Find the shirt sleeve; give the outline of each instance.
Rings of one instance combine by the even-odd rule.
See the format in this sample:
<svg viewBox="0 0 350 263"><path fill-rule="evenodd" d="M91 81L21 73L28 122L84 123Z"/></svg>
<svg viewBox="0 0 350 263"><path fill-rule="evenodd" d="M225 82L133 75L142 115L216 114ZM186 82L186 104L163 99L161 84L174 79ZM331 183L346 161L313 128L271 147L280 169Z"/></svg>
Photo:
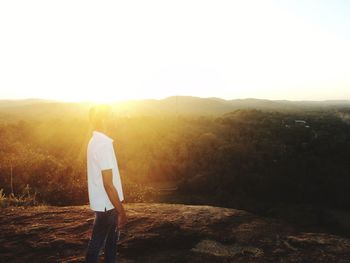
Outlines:
<svg viewBox="0 0 350 263"><path fill-rule="evenodd" d="M97 164L101 171L106 170L112 169L113 168L114 160L115 157L114 156L113 144L111 143L106 143L97 148L97 149L95 153L95 159L97 163Z"/></svg>

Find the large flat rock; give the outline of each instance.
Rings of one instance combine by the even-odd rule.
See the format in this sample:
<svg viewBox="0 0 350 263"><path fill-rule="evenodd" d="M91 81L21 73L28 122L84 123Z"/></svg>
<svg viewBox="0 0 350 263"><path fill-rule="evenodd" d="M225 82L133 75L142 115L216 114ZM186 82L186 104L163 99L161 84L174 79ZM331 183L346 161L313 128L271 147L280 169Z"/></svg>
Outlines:
<svg viewBox="0 0 350 263"><path fill-rule="evenodd" d="M123 263L130 262L228 262L350 262L350 240L346 238L328 234L318 233L304 233L272 219L264 218L239 210L206 206L197 206L166 204L133 203L126 205L128 222L119 242L118 249L119 262ZM0 210L0 262L84 262L84 255L87 243L90 236L94 215L87 206L56 207L48 206L39 206L26 208L16 207L4 208Z"/></svg>

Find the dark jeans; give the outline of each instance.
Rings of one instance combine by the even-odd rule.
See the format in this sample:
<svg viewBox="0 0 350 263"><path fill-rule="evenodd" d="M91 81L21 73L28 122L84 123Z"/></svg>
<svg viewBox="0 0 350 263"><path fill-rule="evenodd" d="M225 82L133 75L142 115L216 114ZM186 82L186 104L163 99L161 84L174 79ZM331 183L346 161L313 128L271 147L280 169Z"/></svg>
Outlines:
<svg viewBox="0 0 350 263"><path fill-rule="evenodd" d="M115 208L105 212L95 212L95 217L92 234L91 238L88 244L86 255L86 263L97 263L100 251L104 247L105 263L116 263L117 242L117 235L116 231L117 221L117 214Z"/></svg>

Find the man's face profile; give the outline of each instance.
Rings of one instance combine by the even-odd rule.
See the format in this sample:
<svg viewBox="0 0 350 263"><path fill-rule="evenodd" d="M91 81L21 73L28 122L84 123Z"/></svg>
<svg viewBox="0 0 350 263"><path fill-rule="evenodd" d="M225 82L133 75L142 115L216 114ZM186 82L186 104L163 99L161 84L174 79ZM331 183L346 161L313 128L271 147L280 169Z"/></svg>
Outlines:
<svg viewBox="0 0 350 263"><path fill-rule="evenodd" d="M112 115L113 117L111 106L107 105L98 105L91 108L89 113L90 121L91 124L94 129L99 130L106 130L108 122L109 124L112 119Z"/></svg>

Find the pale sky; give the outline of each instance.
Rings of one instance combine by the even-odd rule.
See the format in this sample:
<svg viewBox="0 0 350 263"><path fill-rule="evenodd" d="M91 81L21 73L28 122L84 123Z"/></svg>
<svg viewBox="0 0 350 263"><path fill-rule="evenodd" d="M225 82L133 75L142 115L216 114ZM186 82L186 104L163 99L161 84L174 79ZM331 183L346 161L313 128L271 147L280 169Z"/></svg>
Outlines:
<svg viewBox="0 0 350 263"><path fill-rule="evenodd" d="M70 101L115 101L128 99L159 98L176 95L187 95L203 97L219 97L227 99L247 98L305 100L350 99L350 0L289 0L259 0L253 1L193 0L89 1L11 0L0 2L0 99L43 98Z"/></svg>

